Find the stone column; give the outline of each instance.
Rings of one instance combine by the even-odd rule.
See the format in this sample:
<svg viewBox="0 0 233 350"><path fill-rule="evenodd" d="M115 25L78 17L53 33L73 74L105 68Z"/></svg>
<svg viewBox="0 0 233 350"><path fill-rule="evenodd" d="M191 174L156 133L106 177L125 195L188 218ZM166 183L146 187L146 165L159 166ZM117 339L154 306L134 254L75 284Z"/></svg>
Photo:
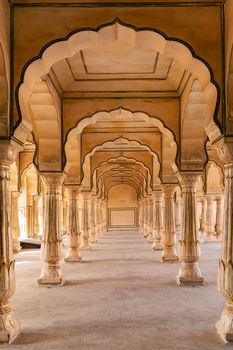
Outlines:
<svg viewBox="0 0 233 350"><path fill-rule="evenodd" d="M89 192L82 192L82 218L81 237L81 244L80 249L83 250L91 250L91 248L89 244L89 230L90 226L89 217Z"/></svg>
<svg viewBox="0 0 233 350"><path fill-rule="evenodd" d="M105 202L102 198L100 201L100 212L101 224L101 228L103 234L106 230L106 217Z"/></svg>
<svg viewBox="0 0 233 350"><path fill-rule="evenodd" d="M162 192L158 192L160 191L154 193L154 197L153 216L153 243L152 248L155 250L161 250L163 249L162 238L162 229L163 225L162 220L162 200L163 196Z"/></svg>
<svg viewBox="0 0 233 350"><path fill-rule="evenodd" d="M148 225L147 230L148 234L147 239L148 243L153 243L153 199L151 195L150 196L148 199Z"/></svg>
<svg viewBox="0 0 233 350"><path fill-rule="evenodd" d="M97 232L96 228L97 224L96 219L95 202L95 198L92 196L90 196L90 206L89 210L90 216L90 233L89 231L90 237L90 242L92 243L96 243L97 241Z"/></svg>
<svg viewBox="0 0 233 350"><path fill-rule="evenodd" d="M179 196L176 201L175 208L175 218L176 226L176 230L180 232L181 230L181 225L182 227L181 223L182 219L181 221L182 204L182 200Z"/></svg>
<svg viewBox="0 0 233 350"><path fill-rule="evenodd" d="M143 219L144 221L143 216L143 202L141 198L139 201L139 232L142 233L143 233Z"/></svg>
<svg viewBox="0 0 233 350"><path fill-rule="evenodd" d="M177 278L177 282L179 285L188 284L203 284L204 279L202 276L197 262L199 258L200 247L199 246L197 227L196 220L196 185L200 174L192 173L179 173L178 176L181 184L182 192L183 203L182 228L180 244L180 251L181 267L178 274Z"/></svg>
<svg viewBox="0 0 233 350"><path fill-rule="evenodd" d="M148 204L149 206L148 202L148 198L145 198L144 203L144 226L143 233L144 231L143 237L147 238L148 236Z"/></svg>
<svg viewBox="0 0 233 350"><path fill-rule="evenodd" d="M54 172L40 173L40 176L44 184L45 188L45 205L44 220L41 251L42 255L42 259L44 264L41 274L40 278L38 280L38 284L63 284L63 277L61 269L62 249L62 239L60 229L60 211L59 204L61 187L65 177L63 173Z"/></svg>
<svg viewBox="0 0 233 350"><path fill-rule="evenodd" d="M175 232L176 232L175 226L174 207L174 202L173 198L176 185L172 184L164 184L163 186L164 198L164 209L163 232L162 241L163 245L162 258L161 258L163 262L174 262L179 260L179 258L177 254L175 246L176 240Z"/></svg>
<svg viewBox="0 0 233 350"><path fill-rule="evenodd" d="M222 221L223 217L222 206L222 197L221 195L216 197L216 217L215 234L216 240L221 240L222 232Z"/></svg>
<svg viewBox="0 0 233 350"><path fill-rule="evenodd" d="M220 320L216 323L217 331L226 342L233 342L233 142L226 143L227 141L222 139L218 142L219 146L217 149L220 157L225 162L225 184L224 207L224 214L222 244L221 256L219 260L218 282L217 283L219 292L226 298L226 305L222 313Z"/></svg>
<svg viewBox="0 0 233 350"><path fill-rule="evenodd" d="M98 239L99 238L101 234L100 223L100 215L99 204L99 200L96 196L95 203L95 216L96 220L95 218L96 222L96 231L97 241Z"/></svg>
<svg viewBox="0 0 233 350"><path fill-rule="evenodd" d="M213 237L215 233L214 225L213 210L213 196L209 195L206 195L207 206L206 213L206 230L205 228L206 234L205 241L212 241L214 237Z"/></svg>
<svg viewBox="0 0 233 350"><path fill-rule="evenodd" d="M9 304L9 298L13 295L15 288L15 263L13 253L12 238L9 219L10 215L9 196L9 191L8 187L9 181L10 165L16 157L15 150L11 144L1 142L0 145L0 342L10 342L19 334L20 326L17 320L15 319L14 314Z"/></svg>
<svg viewBox="0 0 233 350"><path fill-rule="evenodd" d="M20 236L19 218L18 213L18 200L20 193L21 192L13 191L15 192L11 192L11 209L12 207L11 214L11 225L13 240L13 251L16 253L22 250L21 249L21 248L19 240Z"/></svg>
<svg viewBox="0 0 233 350"><path fill-rule="evenodd" d="M205 221L206 213L206 201L204 197L203 196L200 200L201 205L201 209L200 224L199 229L203 234L205 231L206 225Z"/></svg>
<svg viewBox="0 0 233 350"><path fill-rule="evenodd" d="M39 208L38 204L40 197L41 196L35 195L33 197L33 238L35 239L39 239Z"/></svg>
<svg viewBox="0 0 233 350"><path fill-rule="evenodd" d="M67 262L77 262L81 261L81 258L79 253L80 239L79 213L78 208L78 202L79 186L67 186L68 198L68 217L67 228L68 244L68 248L64 260Z"/></svg>

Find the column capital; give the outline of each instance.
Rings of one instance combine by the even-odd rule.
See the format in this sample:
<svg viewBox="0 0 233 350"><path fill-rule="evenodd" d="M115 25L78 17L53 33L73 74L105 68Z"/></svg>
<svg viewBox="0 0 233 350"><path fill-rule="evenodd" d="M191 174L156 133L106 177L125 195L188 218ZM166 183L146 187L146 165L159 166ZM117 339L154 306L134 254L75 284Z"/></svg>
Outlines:
<svg viewBox="0 0 233 350"><path fill-rule="evenodd" d="M66 176L66 174L62 172L40 172L39 174L43 182L46 186L47 187L53 189L51 188L56 188L62 185L64 180Z"/></svg>
<svg viewBox="0 0 233 350"><path fill-rule="evenodd" d="M4 165L8 166L16 160L17 155L20 150L22 150L22 146L11 140L3 140L5 141L0 141L0 165Z"/></svg>
<svg viewBox="0 0 233 350"><path fill-rule="evenodd" d="M169 197L173 198L177 184L171 183L173 184L166 183L168 184L163 184L162 187L165 199L166 198L171 198Z"/></svg>
<svg viewBox="0 0 233 350"><path fill-rule="evenodd" d="M181 186L195 186L199 178L202 174L202 172L188 172L180 171L182 172L178 172L177 175L178 178Z"/></svg>
<svg viewBox="0 0 233 350"><path fill-rule="evenodd" d="M222 138L214 144L215 149L216 148L218 155L222 161L226 164L233 164L233 138L231 137L224 137Z"/></svg>
<svg viewBox="0 0 233 350"><path fill-rule="evenodd" d="M157 200L158 201L162 200L163 196L163 191L162 190L160 191L153 191L153 195L152 193L153 197L153 199Z"/></svg>
<svg viewBox="0 0 233 350"><path fill-rule="evenodd" d="M82 197L83 200L85 201L89 201L90 199L90 192L86 191L81 191L80 193Z"/></svg>
<svg viewBox="0 0 233 350"><path fill-rule="evenodd" d="M75 197L80 193L81 187L80 185L65 185L65 189L66 189L69 195L70 196Z"/></svg>

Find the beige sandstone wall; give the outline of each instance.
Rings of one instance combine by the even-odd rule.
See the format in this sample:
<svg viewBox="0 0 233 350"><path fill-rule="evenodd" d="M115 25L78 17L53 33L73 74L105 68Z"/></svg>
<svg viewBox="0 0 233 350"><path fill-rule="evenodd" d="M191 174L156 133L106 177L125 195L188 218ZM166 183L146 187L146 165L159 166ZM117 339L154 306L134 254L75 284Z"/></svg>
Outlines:
<svg viewBox="0 0 233 350"><path fill-rule="evenodd" d="M114 186L109 192L108 201L108 225L109 229L122 229L135 228L137 225L137 210L138 206L137 197L136 191L130 186L123 184Z"/></svg>

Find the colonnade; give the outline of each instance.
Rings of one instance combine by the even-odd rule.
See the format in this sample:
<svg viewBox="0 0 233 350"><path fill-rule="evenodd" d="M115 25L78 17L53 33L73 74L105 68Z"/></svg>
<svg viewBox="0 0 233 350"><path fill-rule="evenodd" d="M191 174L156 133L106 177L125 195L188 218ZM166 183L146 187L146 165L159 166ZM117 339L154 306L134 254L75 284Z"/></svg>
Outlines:
<svg viewBox="0 0 233 350"><path fill-rule="evenodd" d="M166 262L176 262L180 259L181 263L177 276L178 285L187 284L202 284L204 280L198 265L199 251L199 245L196 206L196 184L200 173L178 173L182 197L182 207L175 206L174 195L178 184L163 184L160 190L156 191L139 201L139 228L145 238L152 243L153 250L162 250L161 261ZM1 280L0 295L0 341L8 341L13 339L19 330L19 326L9 305L9 299L13 294L15 285L13 245L17 251L17 239L19 234L17 230L10 230L9 219L10 213L8 184L9 180L9 166L13 159L14 152L11 145L1 146L0 159L0 197L1 201L0 222L1 236L0 247L2 254L0 254L0 276ZM66 185L68 196L68 214L67 227L68 245L65 257L65 262L77 262L81 261L80 250L91 249L90 242L96 242L100 236L107 228L106 201L88 192L81 191L80 186ZM42 284L63 284L64 278L62 271L62 238L60 225L61 217L60 201L62 188L65 177L63 173L53 172L40 174L45 190L43 235L42 240L42 253L43 267L37 283ZM223 332L227 318L230 327L233 322L233 299L232 284L233 276L231 251L232 239L231 234L232 228L230 220L232 213L232 185L233 169L231 163L226 166L225 215L225 232L223 236L223 251L220 261L219 280L218 284L220 292L227 298L227 305L218 324L219 332ZM221 199L217 196L216 217L216 232L221 232ZM14 209L11 228L17 226L17 194L10 203ZM182 222L179 254L176 250L176 228ZM182 218L176 220L175 213L182 213ZM34 221L37 230L39 221ZM209 226L209 212L206 218ZM38 198L35 198L35 203L38 203ZM13 231L14 239L10 236ZM35 205L35 213L38 207Z"/></svg>

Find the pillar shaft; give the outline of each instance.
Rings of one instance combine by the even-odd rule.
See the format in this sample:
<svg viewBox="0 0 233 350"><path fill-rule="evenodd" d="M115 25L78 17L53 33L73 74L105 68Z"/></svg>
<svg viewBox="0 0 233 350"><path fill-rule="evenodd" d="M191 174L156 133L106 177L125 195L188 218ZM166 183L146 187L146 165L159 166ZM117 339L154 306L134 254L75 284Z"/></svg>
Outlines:
<svg viewBox="0 0 233 350"><path fill-rule="evenodd" d="M38 195L34 195L33 198L33 238L35 239L39 239L39 202L38 204L40 197Z"/></svg>
<svg viewBox="0 0 233 350"><path fill-rule="evenodd" d="M143 235L145 238L148 237L148 199L147 197L144 201L144 222L143 233L144 233Z"/></svg>
<svg viewBox="0 0 233 350"><path fill-rule="evenodd" d="M79 221L78 202L78 198L79 190L78 186L67 186L68 196L68 217L67 228L68 244L68 248L64 260L67 262L77 262L81 261L81 258L79 253L80 239L80 228Z"/></svg>
<svg viewBox="0 0 233 350"><path fill-rule="evenodd" d="M0 144L0 342L11 342L19 333L20 327L9 304L9 298L13 295L15 288L15 263L13 253L12 239L9 221L10 212L9 201L9 189L8 189L10 165L13 161L15 156L14 148L9 144Z"/></svg>
<svg viewBox="0 0 233 350"><path fill-rule="evenodd" d="M162 230L163 226L162 219L162 192L158 192L154 194L154 198L153 215L153 246L152 246L154 250L161 250L163 249L162 238Z"/></svg>
<svg viewBox="0 0 233 350"><path fill-rule="evenodd" d="M224 309L220 319L216 325L219 333L225 341L233 342L233 267L232 269L233 263L233 155L232 158L232 163L225 165L225 185L224 208L224 227L222 241L222 245L221 256L219 261L218 282L218 289L220 293L226 298L226 305ZM232 155L233 153L233 144L232 146Z"/></svg>
<svg viewBox="0 0 233 350"><path fill-rule="evenodd" d="M175 246L176 240L175 234L176 230L175 229L174 206L174 202L173 198L176 185L172 184L165 184L164 186L163 184L164 200L164 218L163 222L164 222L162 242L163 243L162 260L162 261L167 262L165 261L171 262L180 260L177 254Z"/></svg>
<svg viewBox="0 0 233 350"><path fill-rule="evenodd" d="M182 219L181 220L182 214L182 202L181 198L178 198L176 202L175 211L175 218L176 226L176 230L180 232L181 230L181 225L182 227L181 223Z"/></svg>
<svg viewBox="0 0 233 350"><path fill-rule="evenodd" d="M18 200L20 193L21 192L12 192L11 195L11 209L12 207L11 214L11 224L13 240L13 251L16 253L22 250L21 249L21 248L19 240L20 236L19 218L18 211Z"/></svg>
<svg viewBox="0 0 233 350"><path fill-rule="evenodd" d="M227 139L221 139L216 145L217 150L220 157L225 162L225 183L224 206L224 213L222 243L221 256L219 260L219 266L217 283L220 294L224 296L226 300L226 305L223 311L220 319L216 324L217 330L218 332L225 342L233 342L233 267L232 269L233 263L233 142L228 141Z"/></svg>
<svg viewBox="0 0 233 350"><path fill-rule="evenodd" d="M222 206L222 196L220 196L216 198L216 223L215 228L216 238L221 239L222 231L222 221L223 217Z"/></svg>
<svg viewBox="0 0 233 350"><path fill-rule="evenodd" d="M83 191L82 196L82 216L81 235L81 244L80 249L83 250L90 250L91 248L89 244L89 237L90 225L89 206L89 193L84 193Z"/></svg>
<svg viewBox="0 0 233 350"><path fill-rule="evenodd" d="M206 224L205 220L206 214L206 202L205 198L201 198L200 202L201 204L201 208L200 223L199 230L203 233L205 232Z"/></svg>
<svg viewBox="0 0 233 350"><path fill-rule="evenodd" d="M59 205L61 186L64 180L64 174L60 173L44 173L40 175L42 180L45 186L45 205L44 220L42 242L42 258L44 265L42 270L41 275L37 282L40 284L60 284L63 282L63 278L61 270L62 248L62 241L60 229L60 212Z"/></svg>
<svg viewBox="0 0 233 350"><path fill-rule="evenodd" d="M180 245L180 253L181 267L177 277L177 281L179 285L184 284L202 284L204 280L202 276L199 268L197 262L199 258L199 245L197 229L196 218L196 184L200 174L186 173L184 174L180 173L179 176L180 181L182 190L183 206L182 221L182 227Z"/></svg>
<svg viewBox="0 0 233 350"><path fill-rule="evenodd" d="M206 230L205 228L206 233L206 237L205 239L206 241L213 240L213 236L215 233L214 225L213 208L213 198L211 195L207 195L206 198L207 203L206 214L206 226L205 224Z"/></svg>
<svg viewBox="0 0 233 350"><path fill-rule="evenodd" d="M91 195L90 202L90 206L89 210L90 216L90 242L93 243L97 242L97 233L98 233L96 229L97 224L96 217L95 202L95 198L92 196Z"/></svg>
<svg viewBox="0 0 233 350"><path fill-rule="evenodd" d="M147 236L147 240L149 243L153 243L153 200L150 195L150 198L148 198L148 222L147 231L148 235Z"/></svg>

